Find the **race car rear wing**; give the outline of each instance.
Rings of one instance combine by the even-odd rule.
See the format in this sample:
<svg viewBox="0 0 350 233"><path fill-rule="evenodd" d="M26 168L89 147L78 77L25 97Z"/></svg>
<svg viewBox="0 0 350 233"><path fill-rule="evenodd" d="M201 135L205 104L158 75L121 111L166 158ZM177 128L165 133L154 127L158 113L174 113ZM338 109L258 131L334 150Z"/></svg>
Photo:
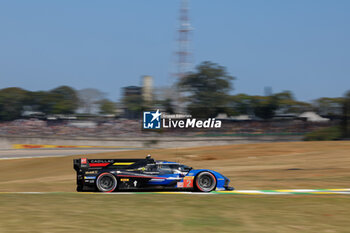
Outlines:
<svg viewBox="0 0 350 233"><path fill-rule="evenodd" d="M85 158L75 159L73 160L74 168L77 172L83 170L98 169L110 167L121 168L135 168L144 166L147 164L151 163L155 163L155 161L151 158L147 157L146 159L89 159Z"/></svg>

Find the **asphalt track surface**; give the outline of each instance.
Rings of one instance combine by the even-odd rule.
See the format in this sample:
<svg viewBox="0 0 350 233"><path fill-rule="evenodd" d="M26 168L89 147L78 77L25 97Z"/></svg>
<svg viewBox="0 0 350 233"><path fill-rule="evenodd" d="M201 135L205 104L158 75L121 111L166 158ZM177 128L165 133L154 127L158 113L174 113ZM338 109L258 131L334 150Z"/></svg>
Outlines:
<svg viewBox="0 0 350 233"><path fill-rule="evenodd" d="M77 155L84 155L96 153L112 152L133 150L142 149L140 148L91 148L87 149L0 149L0 159L14 159L29 158L52 157L59 157Z"/></svg>
<svg viewBox="0 0 350 233"><path fill-rule="evenodd" d="M87 192L0 192L0 196L2 194L65 194L88 195L149 195L153 194L168 195L350 195L350 189L290 189L286 190L245 190L223 191L214 191L209 193L193 192L160 192L117 192L109 193Z"/></svg>

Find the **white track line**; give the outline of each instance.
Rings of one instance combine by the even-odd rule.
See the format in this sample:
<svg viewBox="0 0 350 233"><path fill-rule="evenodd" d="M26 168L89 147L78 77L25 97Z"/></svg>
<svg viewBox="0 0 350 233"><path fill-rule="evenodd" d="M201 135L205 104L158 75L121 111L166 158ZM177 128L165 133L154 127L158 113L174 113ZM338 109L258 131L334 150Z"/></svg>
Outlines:
<svg viewBox="0 0 350 233"><path fill-rule="evenodd" d="M164 191L154 192L119 192L109 193L87 192L80 192L82 193L76 192L0 192L0 196L2 194L76 194L81 195L79 194L99 195L103 194L104 195L113 195L144 194L164 194L179 195L183 194L192 195L216 195L225 194L248 195L298 195L302 194L309 195L307 194L314 195L328 195L337 194L350 195L350 189L327 189L323 190L315 189L289 189L284 191L280 190L246 190L224 191L214 192L210 193L190 192L168 192Z"/></svg>

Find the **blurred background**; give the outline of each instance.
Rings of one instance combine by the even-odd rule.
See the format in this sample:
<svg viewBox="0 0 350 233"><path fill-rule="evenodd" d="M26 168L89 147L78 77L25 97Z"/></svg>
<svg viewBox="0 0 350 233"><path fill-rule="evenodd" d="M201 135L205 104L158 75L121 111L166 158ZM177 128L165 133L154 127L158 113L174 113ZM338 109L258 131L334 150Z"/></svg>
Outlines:
<svg viewBox="0 0 350 233"><path fill-rule="evenodd" d="M349 59L348 30L350 4L346 1L322 1L314 2L296 1L284 3L277 1L222 1L218 4L210 1L156 1L143 1L123 2L107 1L98 4L94 1L72 2L21 1L1 2L0 17L2 34L0 62L1 70L0 77L0 136L5 137L10 136L43 137L52 136L75 137L175 136L179 135L198 136L236 136L277 135L275 139L292 140L333 140L349 137L349 89L349 66L345 61ZM222 120L223 124L221 129L179 129L156 131L142 131L141 126L142 111L158 109L164 113L187 113L196 118L214 118Z"/></svg>

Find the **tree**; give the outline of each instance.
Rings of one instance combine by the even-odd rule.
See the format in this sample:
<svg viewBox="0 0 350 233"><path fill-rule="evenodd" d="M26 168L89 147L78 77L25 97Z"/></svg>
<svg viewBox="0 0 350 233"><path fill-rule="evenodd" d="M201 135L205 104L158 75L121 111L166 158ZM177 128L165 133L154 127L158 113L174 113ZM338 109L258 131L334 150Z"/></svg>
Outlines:
<svg viewBox="0 0 350 233"><path fill-rule="evenodd" d="M106 94L102 92L97 89L93 88L86 88L78 91L79 105L82 112L90 114L92 113L95 105L104 98Z"/></svg>
<svg viewBox="0 0 350 233"><path fill-rule="evenodd" d="M27 100L25 105L29 107L34 111L39 111L44 113L47 114L51 113L52 105L51 107L52 104L50 100L50 96L49 92L45 91L38 91L36 92L29 92L28 95L28 100Z"/></svg>
<svg viewBox="0 0 350 233"><path fill-rule="evenodd" d="M237 115L241 114L254 115L264 119L269 119L273 117L276 112L281 113L301 113L312 109L311 104L295 100L292 93L289 91L282 91L284 92L277 93L270 96L252 96L245 94L240 94L231 96L229 105L231 109L231 115Z"/></svg>
<svg viewBox="0 0 350 233"><path fill-rule="evenodd" d="M190 114L196 117L200 117L204 118L211 117L215 117L218 113L227 111L227 104L229 100L229 93L232 89L231 81L235 79L228 74L225 67L219 65L208 61L206 61L197 66L195 73L191 73L180 80L178 84L180 90L189 94L184 100L188 103L187 108Z"/></svg>
<svg viewBox="0 0 350 233"><path fill-rule="evenodd" d="M14 87L10 88L7 88L0 90L0 120L3 121L8 121L20 118L23 108L23 106L28 97L28 93L27 91L20 88Z"/></svg>
<svg viewBox="0 0 350 233"><path fill-rule="evenodd" d="M164 99L166 100L161 101L161 104L165 111L166 112L170 114L174 114L175 112L173 104L171 99L169 98Z"/></svg>
<svg viewBox="0 0 350 233"><path fill-rule="evenodd" d="M348 91L345 95L344 99L343 100L343 113L341 126L342 130L342 134L343 138L350 138L350 91Z"/></svg>
<svg viewBox="0 0 350 233"><path fill-rule="evenodd" d="M73 114L77 108L78 106L78 97L76 91L72 88L68 86L60 86L50 91L48 95L49 100L48 98L49 105L51 105L50 113L55 114Z"/></svg>
<svg viewBox="0 0 350 233"><path fill-rule="evenodd" d="M276 97L274 96L254 96L252 100L252 105L254 112L255 115L263 119L271 119L275 114L275 112L278 108L278 102Z"/></svg>
<svg viewBox="0 0 350 233"><path fill-rule="evenodd" d="M254 111L253 112L252 99L255 97L245 94L238 94L230 97L229 103L229 107L231 110L230 115L253 115Z"/></svg>
<svg viewBox="0 0 350 233"><path fill-rule="evenodd" d="M140 118L142 115L142 111L146 110L145 109L145 105L142 95L132 95L124 97L122 101L125 108L125 114L127 118Z"/></svg>
<svg viewBox="0 0 350 233"><path fill-rule="evenodd" d="M293 113L300 114L304 112L311 111L312 111L313 108L311 104L306 102L298 101L294 101L289 107L288 111L286 112L289 113Z"/></svg>
<svg viewBox="0 0 350 233"><path fill-rule="evenodd" d="M273 95L276 99L278 107L278 112L281 113L291 113L300 114L306 111L311 111L313 107L310 103L303 102L301 101L297 101L294 97L293 93L290 91L282 91L284 92L277 93Z"/></svg>
<svg viewBox="0 0 350 233"><path fill-rule="evenodd" d="M115 114L116 112L116 110L115 103L107 99L103 99L98 102L99 108L99 113L102 114Z"/></svg>
<svg viewBox="0 0 350 233"><path fill-rule="evenodd" d="M315 100L313 104L318 114L328 116L341 116L342 114L343 103L344 99L342 98L332 98L324 97L316 100Z"/></svg>

